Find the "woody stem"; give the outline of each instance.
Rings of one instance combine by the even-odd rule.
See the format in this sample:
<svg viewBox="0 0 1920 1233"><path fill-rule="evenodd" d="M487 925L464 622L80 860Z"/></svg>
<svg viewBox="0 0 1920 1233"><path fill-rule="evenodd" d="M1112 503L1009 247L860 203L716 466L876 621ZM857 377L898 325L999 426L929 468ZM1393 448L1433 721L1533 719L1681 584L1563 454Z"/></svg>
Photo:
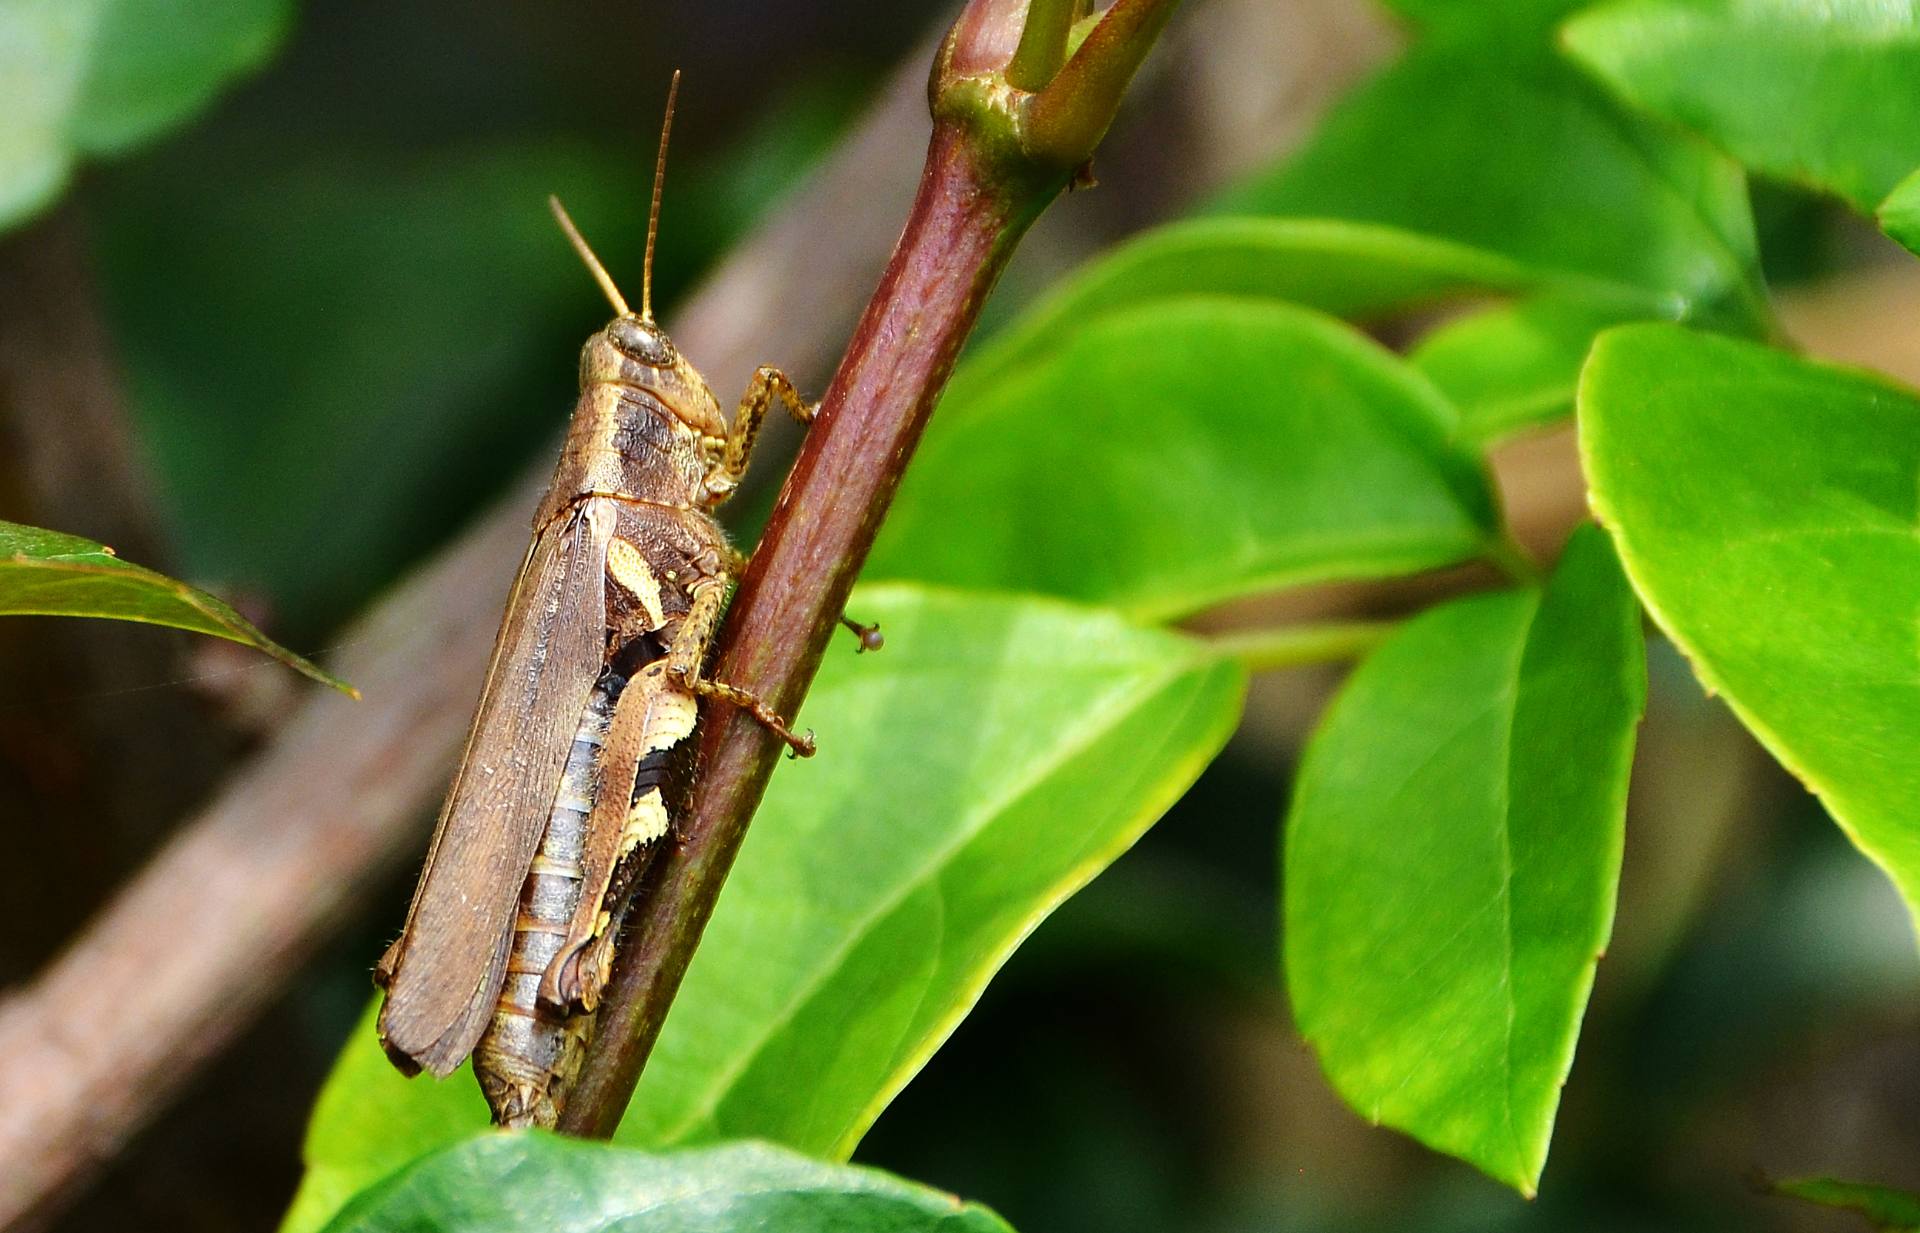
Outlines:
<svg viewBox="0 0 1920 1233"><path fill-rule="evenodd" d="M1061 5L972 0L936 61L931 92L935 123L919 189L900 240L832 381L743 578L717 642L710 676L758 696L778 714L796 714L880 525L964 342L1021 236L1094 151L1124 84L1176 0L1121 0L1108 11L1118 28L1068 65L1095 88L1050 92L1042 146L1027 142L1025 108L1041 96L998 78L1014 47L1004 34L1063 11ZM699 771L675 844L659 857L635 906L600 1009L599 1042L587 1057L559 1128L569 1133L606 1138L618 1124L783 747L765 726L735 708L708 706L699 744ZM1050 46L1059 31L1051 27L1028 42Z"/></svg>
<svg viewBox="0 0 1920 1233"><path fill-rule="evenodd" d="M978 312L1021 235L1053 194L1019 190L982 174L963 132L944 124L935 130L918 196L904 234L830 387L740 585L718 641L711 675L756 694L782 715L797 711L904 470ZM700 744L701 771L675 844L661 855L633 917L600 1010L599 1047L589 1056L562 1120L561 1130L596 1137L610 1136L624 1109L782 749L781 743L749 715L725 706L708 706Z"/></svg>

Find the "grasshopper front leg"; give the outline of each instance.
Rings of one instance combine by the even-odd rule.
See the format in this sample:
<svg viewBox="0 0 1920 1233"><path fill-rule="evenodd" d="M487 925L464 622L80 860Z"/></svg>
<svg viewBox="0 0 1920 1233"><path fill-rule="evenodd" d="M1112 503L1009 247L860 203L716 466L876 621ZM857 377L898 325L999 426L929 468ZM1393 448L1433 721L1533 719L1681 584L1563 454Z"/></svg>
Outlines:
<svg viewBox="0 0 1920 1233"><path fill-rule="evenodd" d="M696 695L714 698L745 711L790 747L793 756L810 757L817 751L812 731L796 736L784 720L752 693L732 685L701 676L700 667L724 607L725 583L716 578L697 584L692 593L692 606L668 649L666 673L680 687Z"/></svg>
<svg viewBox="0 0 1920 1233"><path fill-rule="evenodd" d="M761 366L756 371L741 399L717 460L706 481L709 494L716 503L732 493L744 476L766 414L777 400L802 425L811 424L818 406L804 402L790 378L772 366Z"/></svg>

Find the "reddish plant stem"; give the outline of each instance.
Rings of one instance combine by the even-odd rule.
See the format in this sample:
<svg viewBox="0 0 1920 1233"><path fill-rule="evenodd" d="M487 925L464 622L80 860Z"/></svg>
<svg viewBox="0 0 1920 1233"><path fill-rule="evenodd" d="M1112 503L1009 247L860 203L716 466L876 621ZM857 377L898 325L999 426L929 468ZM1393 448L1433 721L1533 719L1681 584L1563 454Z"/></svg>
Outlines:
<svg viewBox="0 0 1920 1233"><path fill-rule="evenodd" d="M910 219L830 387L734 599L716 654L713 675L757 693L781 713L795 712L815 673L861 566L966 337L1019 239L1064 182L1009 177L1004 167L983 166L972 137L954 123L937 123ZM759 725L734 709L708 707L700 750L701 772L675 847L663 854L639 905L600 1010L599 1037L560 1125L568 1133L607 1138L618 1124L783 747Z"/></svg>

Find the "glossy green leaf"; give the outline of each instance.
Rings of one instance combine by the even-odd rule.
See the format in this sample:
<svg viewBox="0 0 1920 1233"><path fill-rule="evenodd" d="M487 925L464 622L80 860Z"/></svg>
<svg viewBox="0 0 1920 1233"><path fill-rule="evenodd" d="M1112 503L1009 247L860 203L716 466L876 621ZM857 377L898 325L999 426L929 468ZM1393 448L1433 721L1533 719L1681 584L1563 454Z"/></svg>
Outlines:
<svg viewBox="0 0 1920 1233"><path fill-rule="evenodd" d="M154 136L202 109L235 78L260 66L280 43L292 10L287 0L201 0L185 5L157 0L10 0L0 6L0 155L0 229L19 222L54 200L80 156L115 153Z"/></svg>
<svg viewBox="0 0 1920 1233"><path fill-rule="evenodd" d="M658 1155L530 1133L477 1137L424 1159L357 1200L328 1226L329 1233L474 1233L747 1233L761 1229L792 1233L1008 1233L1008 1225L986 1209L870 1169L826 1164L765 1144L750 1144Z"/></svg>
<svg viewBox="0 0 1920 1233"><path fill-rule="evenodd" d="M618 1138L629 1145L658 1147L736 1137L762 1137L818 1154L844 1154L951 1031L1013 948L1041 918L1123 851L1198 775L1236 723L1245 673L1202 643L1079 607L894 586L860 588L849 609L885 628L885 652L857 657L843 646L830 653L800 718L820 735L820 757L781 765L733 870ZM309 1176L286 1229L300 1233L317 1228L343 1197L485 1119L462 1076L441 1084L399 1078L366 1029L354 1033L315 1114L306 1145Z"/></svg>
<svg viewBox="0 0 1920 1233"><path fill-rule="evenodd" d="M1328 711L1303 757L1287 830L1284 869L1285 960L1295 1017L1335 1087L1353 1107L1530 1194L1540 1174L1598 957L1610 932L1621 852L1627 774L1646 681L1637 607L1602 535L1590 528L1577 534L1545 589L1456 600L1417 617L1360 666Z"/></svg>
<svg viewBox="0 0 1920 1233"><path fill-rule="evenodd" d="M985 389L942 404L866 568L866 576L1052 594L1162 619L1241 595L1307 582L1398 574L1458 561L1488 551L1497 534L1498 515L1478 458L1452 443L1453 410L1399 359L1337 321L1285 303L1189 296L1109 314L1058 340L1045 355Z"/></svg>
<svg viewBox="0 0 1920 1233"><path fill-rule="evenodd" d="M988 979L1039 920L1129 846L1195 779L1237 723L1244 672L1191 638L1132 625L1106 613L1042 601L996 600L911 587L871 587L857 593L851 609L881 624L889 641L883 656L838 655L812 688L801 718L821 734L822 756L786 767L776 776L617 1140L645 1145L752 1136L843 1156L970 1008Z"/></svg>
<svg viewBox="0 0 1920 1233"><path fill-rule="evenodd" d="M1486 7L1500 20L1455 19L1417 43L1404 59L1342 101L1303 150L1228 194L1221 206L1239 212L1335 217L1401 228L1493 253L1546 273L1605 284L1640 301L1649 317L1697 317L1752 330L1765 321L1752 221L1739 168L1687 135L1630 115L1555 54L1530 5L1461 5L1460 9Z"/></svg>
<svg viewBox="0 0 1920 1233"><path fill-rule="evenodd" d="M1459 408L1462 438L1486 444L1571 414L1579 371L1594 337L1604 328L1637 319L1645 314L1565 296L1544 295L1490 308L1445 324L1424 337L1408 358Z"/></svg>
<svg viewBox="0 0 1920 1233"><path fill-rule="evenodd" d="M1670 327L1632 326L1601 336L1583 376L1579 399L1581 449L1594 509L1613 534L1637 592L1709 689L1719 693L1775 756L1813 790L1849 836L1890 874L1912 910L1920 905L1920 759L1920 692L1914 674L1915 616L1920 610L1920 489L1920 396L1881 377L1811 362L1764 347Z"/></svg>
<svg viewBox="0 0 1920 1233"><path fill-rule="evenodd" d="M1879 222L1884 231L1910 251L1920 255L1920 170L1900 181L1878 209Z"/></svg>
<svg viewBox="0 0 1920 1233"><path fill-rule="evenodd" d="M1543 281L1539 272L1492 253L1393 228L1331 219L1204 217L1160 226L1113 248L1081 268L970 357L955 376L950 399L964 400L1022 363L1042 356L1098 316L1180 296L1225 295L1288 300L1337 316L1363 320L1473 292L1529 290Z"/></svg>
<svg viewBox="0 0 1920 1233"><path fill-rule="evenodd" d="M312 678L353 695L354 689L306 660L272 641L224 602L207 593L149 569L123 561L104 545L76 536L0 521L0 615L46 615L105 618L166 626L207 634L252 646Z"/></svg>
<svg viewBox="0 0 1920 1233"><path fill-rule="evenodd" d="M1920 1195L1891 1188L1822 1177L1777 1181L1769 1186L1775 1193L1804 1200L1818 1205L1856 1212L1883 1233L1917 1233L1920 1229Z"/></svg>
<svg viewBox="0 0 1920 1233"><path fill-rule="evenodd" d="M1695 129L1750 167L1838 194L1870 212L1920 161L1920 17L1910 4L1868 0L1624 0L1582 13L1567 24L1563 38L1571 54L1632 102Z"/></svg>

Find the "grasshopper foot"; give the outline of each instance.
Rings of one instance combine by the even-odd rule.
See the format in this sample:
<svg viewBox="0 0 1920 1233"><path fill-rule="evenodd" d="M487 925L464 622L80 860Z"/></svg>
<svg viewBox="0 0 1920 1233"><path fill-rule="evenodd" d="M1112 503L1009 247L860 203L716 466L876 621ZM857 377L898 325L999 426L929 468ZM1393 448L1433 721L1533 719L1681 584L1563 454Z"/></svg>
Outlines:
<svg viewBox="0 0 1920 1233"><path fill-rule="evenodd" d="M746 712L770 732L788 745L791 757L811 757L818 750L812 731L796 736L783 718L766 706L756 695L732 685L700 677L683 670L669 668L668 672L680 686L695 694L728 703Z"/></svg>

